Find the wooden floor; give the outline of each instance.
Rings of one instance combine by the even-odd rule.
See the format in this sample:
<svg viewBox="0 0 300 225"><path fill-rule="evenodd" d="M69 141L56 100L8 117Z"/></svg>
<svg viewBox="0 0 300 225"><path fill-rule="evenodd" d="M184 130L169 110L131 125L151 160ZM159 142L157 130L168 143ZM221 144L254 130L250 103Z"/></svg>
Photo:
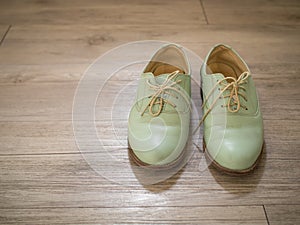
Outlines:
<svg viewBox="0 0 300 225"><path fill-rule="evenodd" d="M0 0L0 192L0 224L117 224L121 223L180 224L300 224L300 74L300 2L296 0L175 0L171 1L125 0L82 1L36 0ZM250 66L260 97L261 108L264 116L266 150L258 167L253 174L245 177L229 177L211 168L201 172L196 159L189 162L184 169L170 179L155 185L145 186L138 183L130 186L118 184L104 178L93 171L82 157L76 145L72 127L72 107L74 94L79 80L88 66L99 56L114 47L132 41L151 39L175 42L188 48L204 58L210 48L220 42L232 45L244 58Z"/></svg>

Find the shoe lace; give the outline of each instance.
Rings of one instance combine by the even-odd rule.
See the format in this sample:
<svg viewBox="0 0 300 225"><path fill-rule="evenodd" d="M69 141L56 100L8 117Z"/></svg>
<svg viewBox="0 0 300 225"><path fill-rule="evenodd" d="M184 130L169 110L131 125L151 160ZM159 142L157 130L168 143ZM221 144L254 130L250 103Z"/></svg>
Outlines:
<svg viewBox="0 0 300 225"><path fill-rule="evenodd" d="M145 108L141 114L142 117L148 108L149 109L149 113L154 117L158 116L162 111L164 104L168 104L175 108L176 106L174 103L163 97L163 96L168 95L178 98L171 92L169 91L173 91L184 97L184 98L187 102L189 101L184 93L181 92L180 88L173 87L181 82L181 80L174 81L173 79L178 75L179 71L180 70L178 70L169 74L162 84L154 84L150 83L150 80L147 80L147 83L152 90L156 92L148 96L148 98L151 98L149 103ZM155 113L154 108L155 105L159 105L158 109Z"/></svg>
<svg viewBox="0 0 300 225"><path fill-rule="evenodd" d="M226 105L222 105L222 107L227 107L228 111L232 113L236 113L237 112L242 108L248 110L248 108L242 104L241 105L240 97L241 97L246 101L248 100L247 99L246 95L240 92L240 90L246 91L243 85L247 83L247 80L250 75L251 74L247 71L241 74L238 79L237 79L233 77L226 77L218 81L210 91L204 101L203 100L202 108L204 107L214 91L218 88L220 92L218 96L214 99L211 105L203 116L199 123L198 127L200 127L209 113L210 113L217 102L219 98L229 98L227 103ZM222 96L227 89L231 92L229 94ZM219 84L223 86L223 88L219 88ZM227 82L230 81L232 82Z"/></svg>

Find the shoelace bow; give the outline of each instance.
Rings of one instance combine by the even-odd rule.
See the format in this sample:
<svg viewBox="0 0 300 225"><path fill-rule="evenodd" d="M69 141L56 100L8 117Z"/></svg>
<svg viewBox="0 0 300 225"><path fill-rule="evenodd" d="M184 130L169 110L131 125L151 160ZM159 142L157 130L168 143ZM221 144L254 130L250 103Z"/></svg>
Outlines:
<svg viewBox="0 0 300 225"><path fill-rule="evenodd" d="M242 93L238 91L241 90L246 91L244 87L242 85L247 83L247 80L250 75L250 73L246 71L241 74L238 79L237 79L233 77L226 77L218 81L211 90L205 99L202 105L202 109L205 106L208 100L219 85L221 85L225 87L221 89L219 94L214 100L210 107L206 112L200 121L198 127L200 127L209 113L210 113L217 102L221 97L226 90L230 90L230 94L222 96L224 97L222 98L229 98L228 101L227 105L222 105L222 107L227 107L228 111L233 113L237 112L242 108L248 110L246 106L242 105L240 101L240 96L246 101L247 101L247 97ZM231 81L230 83L226 82L226 83L223 81Z"/></svg>
<svg viewBox="0 0 300 225"><path fill-rule="evenodd" d="M165 93L166 94L177 98L179 98L169 91L171 90L175 92L184 97L187 102L189 101L185 95L185 94L175 87L173 87L181 82L181 80L173 81L174 78L178 75L179 71L178 70L169 74L162 84L153 84L148 80L147 79L147 83L151 89L155 91L155 93L147 97L151 97L150 102L145 108L141 114L142 117L144 113L145 113L147 109L149 109L149 113L154 117L159 115L162 111L164 104L168 104L175 108L176 106L175 104L168 100L164 98ZM159 105L158 111L154 112L154 107L155 105Z"/></svg>

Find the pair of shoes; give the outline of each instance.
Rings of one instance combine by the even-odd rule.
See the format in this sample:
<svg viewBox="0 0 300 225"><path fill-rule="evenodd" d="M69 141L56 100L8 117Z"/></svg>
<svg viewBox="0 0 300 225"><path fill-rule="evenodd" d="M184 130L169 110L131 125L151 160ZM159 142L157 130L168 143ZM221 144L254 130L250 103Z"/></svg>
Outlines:
<svg viewBox="0 0 300 225"><path fill-rule="evenodd" d="M203 115L199 125L204 124L204 131L203 144L206 155L211 161L213 165L225 172L232 174L244 174L254 169L261 155L263 146L263 123L255 87L249 68L237 53L229 46L218 44L208 54L201 68L200 74L202 83L201 92L203 98L202 109ZM191 73L189 64L186 56L182 49L176 45L171 44L161 48L152 58L140 77L135 103L131 109L128 121L128 145L130 155L135 163L142 166L167 167L174 165L181 161L185 154L189 133L191 110Z"/></svg>

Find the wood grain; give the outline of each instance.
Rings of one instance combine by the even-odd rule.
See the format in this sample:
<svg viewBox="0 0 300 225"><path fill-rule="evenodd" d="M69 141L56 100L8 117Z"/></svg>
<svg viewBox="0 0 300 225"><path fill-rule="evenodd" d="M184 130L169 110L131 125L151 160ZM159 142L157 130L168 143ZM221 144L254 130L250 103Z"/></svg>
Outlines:
<svg viewBox="0 0 300 225"><path fill-rule="evenodd" d="M266 205L265 208L268 215L268 219L269 219L271 225L278 225L282 224L289 225L296 224L299 222L300 218L300 205Z"/></svg>
<svg viewBox="0 0 300 225"><path fill-rule="evenodd" d="M61 208L57 209L53 208L39 209L23 209L16 215L13 210L0 209L0 213L5 216L2 220L7 223L18 221L20 224L25 223L39 223L43 224L51 221L52 224L96 224L100 222L103 223L130 223L173 224L219 224L224 222L232 224L267 224L262 207L258 206L231 206L229 207L186 207L182 209L177 207L147 207L125 208L86 208L82 209L78 208Z"/></svg>
<svg viewBox="0 0 300 225"><path fill-rule="evenodd" d="M299 224L300 186L299 154L300 136L299 20L300 5L298 0L279 1L255 0L236 1L204 0L172 1L104 0L100 2L95 0L80 1L16 0L2 0L0 4L0 39L11 25L0 48L0 224L7 224L219 224ZM129 67L115 74L106 82L95 104L95 127L109 156L98 147L98 140L85 143L92 151L83 154L77 146L72 124L72 107L77 86L89 65L98 57L107 51L124 43L141 40L159 40L179 43L199 56L199 65L211 47L219 42L231 45L242 55L249 65L260 97L260 104L264 119L265 139L265 151L258 167L253 173L243 177L233 177L225 175L210 167L199 150L195 151L185 167L169 179L154 185L142 185L142 181L157 174L141 170L130 163L127 152L127 117L136 89L136 82L142 67ZM109 76L97 68L92 73L91 83L101 86ZM200 111L199 86L193 84L192 96ZM114 58L119 63L135 51ZM77 121L85 126L87 121ZM200 76L197 70L192 76ZM192 120L192 124L196 124L198 120ZM88 140L89 134L83 133ZM111 122L112 116L116 122Z"/></svg>
<svg viewBox="0 0 300 225"><path fill-rule="evenodd" d="M27 122L0 122L0 138L1 148L0 155L6 156L7 155L45 154L74 153L80 153L76 145L71 121L46 121L42 122L32 121ZM265 120L265 141L268 160L278 159L281 160L291 160L300 159L299 156L298 151L300 144L298 140L299 134L298 126L293 126L300 123L296 120L291 120L287 121L281 120ZM114 127L110 121L98 121L97 125L99 136L105 146L120 148L126 148L127 132L127 121L119 121L120 125L118 127ZM283 122L285 122L286 126L291 127L287 133L283 134L279 132ZM113 130L113 129L117 129L117 137ZM279 151L282 149L286 149L283 151Z"/></svg>
<svg viewBox="0 0 300 225"><path fill-rule="evenodd" d="M12 84L2 85L0 91L2 107L0 109L0 121L9 121L58 120L72 120L72 105L77 85L77 82L69 82L67 83L38 83L19 85ZM287 79L282 84L274 79L257 79L257 84L262 104L262 110L266 119L286 120L293 119L299 119L299 90L298 88L300 79ZM115 94L119 92L123 86L128 84L128 81L119 81L107 83L108 88L102 91L100 95L106 95L106 98L100 98L96 105L96 119L102 120L109 119L112 114L107 110L113 107L112 102L115 98ZM124 103L124 107L128 101L130 104L134 98L134 92L131 92L132 98L128 98ZM276 101L276 104L264 104L271 101ZM115 118L127 118L120 114Z"/></svg>
<svg viewBox="0 0 300 225"><path fill-rule="evenodd" d="M7 0L2 2L2 7L0 19L1 23L16 25L33 24L58 24L62 25L77 24L92 24L96 25L103 24L131 24L133 23L140 26L159 23L167 25L175 23L179 25L192 24L203 24L205 23L204 19L199 10L200 5L197 1L189 0L184 2L177 0L172 4L159 1L151 2L143 0L144 1L105 1L101 2L92 0L93 1L64 1L64 3L57 1L26 1L22 3ZM185 7L188 3L189 7Z"/></svg>
<svg viewBox="0 0 300 225"><path fill-rule="evenodd" d="M98 169L99 173L95 173L81 154L67 154L59 153L45 156L44 154L38 155L0 156L1 173L1 190L5 190L1 197L0 208L11 208L54 207L62 204L66 207L97 207L174 206L237 205L278 204L299 204L299 198L295 198L299 193L299 171L297 167L299 160L283 160L271 159L266 162L265 158L252 176L242 177L235 177L225 176L214 169L199 171L200 158L195 155L183 171L168 180L157 185L148 185L146 189L136 180L141 174L133 167L127 167L129 161L125 158L119 162L119 168L113 170L112 159L100 157L106 154L98 150L98 153L86 153L85 157L95 157L100 166L92 168ZM127 148L118 148L118 153L111 152L112 156L127 156ZM105 166L107 170L101 171Z"/></svg>
<svg viewBox="0 0 300 225"><path fill-rule="evenodd" d="M209 24L248 24L289 25L299 25L300 23L299 17L300 9L300 5L298 1L282 1L278 0L274 1L264 1L254 0L256 1L249 0L243 1L243 5L237 0L221 1L223 0L203 0L203 4L205 8L206 13L209 19Z"/></svg>
<svg viewBox="0 0 300 225"><path fill-rule="evenodd" d="M64 26L50 25L42 26L38 25L30 26L21 26L17 25L12 27L2 47L2 54L0 54L0 65L4 64L39 65L44 64L75 64L90 63L105 52L119 45L129 42L149 39L175 42L184 46L195 52L203 59L211 47L217 43L226 43L233 46L243 55L247 56L246 59L248 63L297 63L299 58L298 31L297 26L288 27L274 26L265 26L257 28L256 26L249 26L245 27L240 25L236 27L215 25L192 28L184 28L179 31L177 27L157 25L153 27L154 31L148 27L142 27L134 28L130 25L123 26L117 25L105 26L107 25L95 26L68 26L67 30ZM255 36L255 40L249 43L248 39Z"/></svg>

